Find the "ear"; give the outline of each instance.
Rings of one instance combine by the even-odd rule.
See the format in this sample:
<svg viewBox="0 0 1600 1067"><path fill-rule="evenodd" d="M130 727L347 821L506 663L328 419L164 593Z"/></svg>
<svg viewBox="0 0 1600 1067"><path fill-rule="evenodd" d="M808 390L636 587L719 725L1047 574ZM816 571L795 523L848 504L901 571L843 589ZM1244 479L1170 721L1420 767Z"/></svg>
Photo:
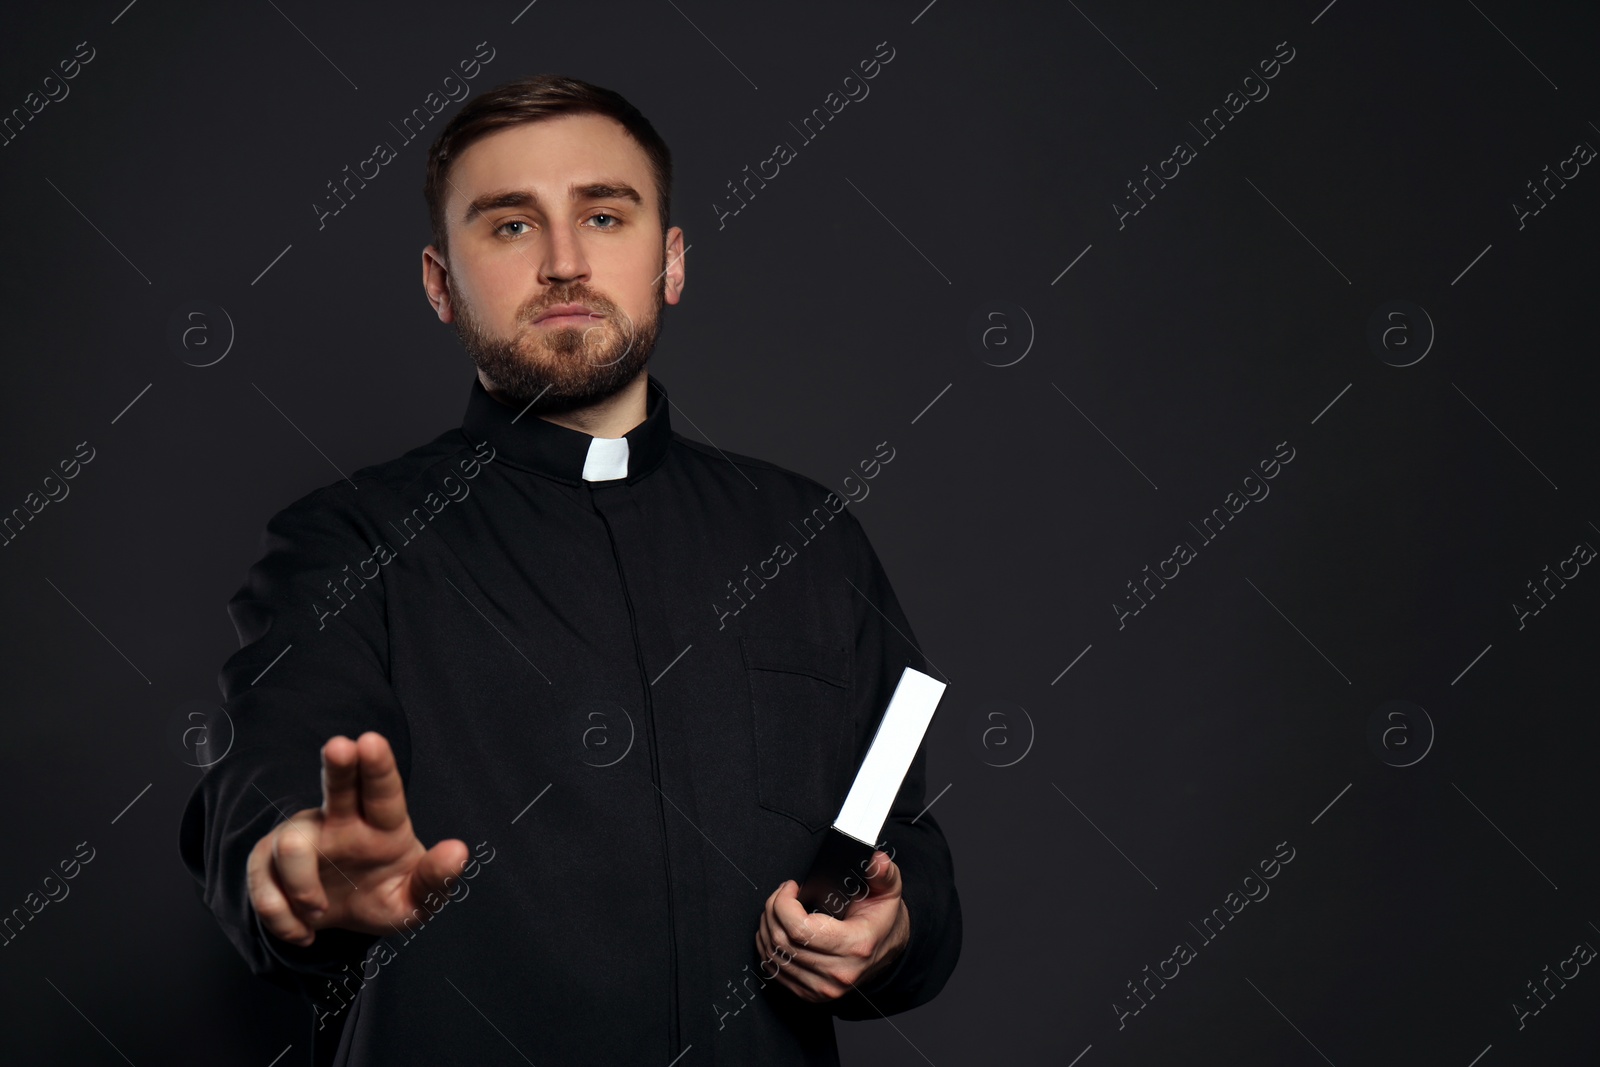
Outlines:
<svg viewBox="0 0 1600 1067"><path fill-rule="evenodd" d="M454 321L454 305L451 294L447 264L442 253L431 243L422 251L422 283L429 303L442 323L448 324Z"/></svg>
<svg viewBox="0 0 1600 1067"><path fill-rule="evenodd" d="M684 235L681 227L674 226L670 228L665 236L664 256L666 265L665 272L664 301L669 304L679 304L686 282L686 272L685 251L683 239Z"/></svg>

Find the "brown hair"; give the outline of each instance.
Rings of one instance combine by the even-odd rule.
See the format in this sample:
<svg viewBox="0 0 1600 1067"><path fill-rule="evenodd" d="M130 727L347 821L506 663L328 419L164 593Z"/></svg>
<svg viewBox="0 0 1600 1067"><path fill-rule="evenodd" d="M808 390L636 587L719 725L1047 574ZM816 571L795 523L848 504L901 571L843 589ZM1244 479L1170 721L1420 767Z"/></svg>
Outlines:
<svg viewBox="0 0 1600 1067"><path fill-rule="evenodd" d="M448 256L446 219L444 213L447 186L446 177L455 160L473 142L499 129L567 114L599 114L617 120L646 153L656 188L659 217L664 234L668 226L672 165L668 146L640 111L617 92L570 77L542 73L497 86L474 97L450 120L430 147L423 188L435 247Z"/></svg>

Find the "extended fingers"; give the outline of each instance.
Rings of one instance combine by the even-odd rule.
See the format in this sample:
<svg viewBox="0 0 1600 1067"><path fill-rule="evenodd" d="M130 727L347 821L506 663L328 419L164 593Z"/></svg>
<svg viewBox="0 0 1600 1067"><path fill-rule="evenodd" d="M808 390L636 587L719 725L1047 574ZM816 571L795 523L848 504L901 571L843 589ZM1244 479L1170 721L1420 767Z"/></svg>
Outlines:
<svg viewBox="0 0 1600 1067"><path fill-rule="evenodd" d="M346 818L359 816L360 810L358 744L341 735L330 739L322 748L322 781L324 800L322 809L328 818Z"/></svg>
<svg viewBox="0 0 1600 1067"><path fill-rule="evenodd" d="M358 737L360 800L362 814L366 821L380 830L397 830L406 824L408 815L404 793L404 785L392 750L388 742L382 735L370 731Z"/></svg>
<svg viewBox="0 0 1600 1067"><path fill-rule="evenodd" d="M321 814L318 809L297 814L281 824L271 836L272 873L297 915L315 918L314 913L328 908L328 899L321 881L319 866L319 854L316 840Z"/></svg>
<svg viewBox="0 0 1600 1067"><path fill-rule="evenodd" d="M314 936L313 931L297 916L288 899L273 874L272 841L269 835L263 838L252 851L247 863L247 885L252 905L268 932L281 940L304 945L310 943Z"/></svg>

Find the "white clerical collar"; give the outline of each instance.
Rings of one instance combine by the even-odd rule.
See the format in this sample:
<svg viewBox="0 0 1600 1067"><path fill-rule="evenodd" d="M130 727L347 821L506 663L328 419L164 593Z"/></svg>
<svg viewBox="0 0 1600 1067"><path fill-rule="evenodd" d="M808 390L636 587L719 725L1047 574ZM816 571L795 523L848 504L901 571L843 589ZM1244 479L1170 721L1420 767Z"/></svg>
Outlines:
<svg viewBox="0 0 1600 1067"><path fill-rule="evenodd" d="M581 477L586 481L602 481L624 478L628 475L629 443L626 438L611 439L592 437L589 445Z"/></svg>

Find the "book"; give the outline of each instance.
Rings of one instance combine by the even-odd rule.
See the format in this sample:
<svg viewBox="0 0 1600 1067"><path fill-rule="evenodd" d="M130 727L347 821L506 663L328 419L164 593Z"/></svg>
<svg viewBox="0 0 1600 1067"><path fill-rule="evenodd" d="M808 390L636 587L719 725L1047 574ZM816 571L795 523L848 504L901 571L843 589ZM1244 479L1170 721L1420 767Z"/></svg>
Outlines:
<svg viewBox="0 0 1600 1067"><path fill-rule="evenodd" d="M947 685L913 668L906 667L902 673L838 815L828 830L797 897L809 912L820 911L840 919L850 902L867 895L866 879L878 837Z"/></svg>

